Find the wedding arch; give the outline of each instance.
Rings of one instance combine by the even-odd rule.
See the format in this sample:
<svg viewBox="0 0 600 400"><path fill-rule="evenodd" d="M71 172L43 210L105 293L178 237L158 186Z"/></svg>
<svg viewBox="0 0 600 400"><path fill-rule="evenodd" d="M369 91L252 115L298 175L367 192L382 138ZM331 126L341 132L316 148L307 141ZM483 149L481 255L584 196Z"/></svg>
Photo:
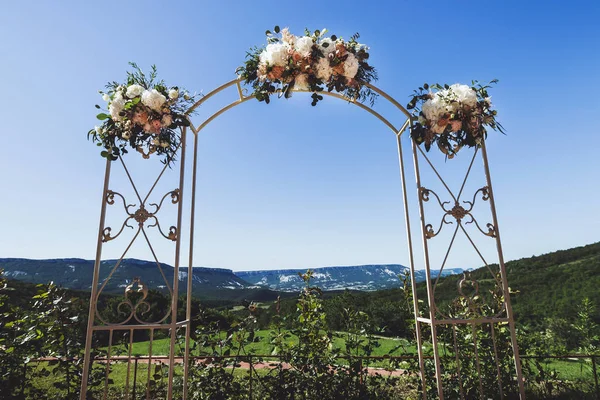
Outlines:
<svg viewBox="0 0 600 400"><path fill-rule="evenodd" d="M490 374L497 382L497 391L492 395L506 398L506 377L500 366L507 356L512 360L514 371L508 382L524 399L524 386L485 141L480 129L495 123L484 86L472 93L461 85L437 86L439 97L432 97L429 85L419 88L408 107L421 111L412 113L391 96L371 83L375 71L367 63L366 47L355 41L345 42L335 37L325 39L319 31L288 39L303 43L283 53L280 47L272 46L270 52L260 50L238 71L239 76L196 100L177 87L169 88L160 81L156 86L142 72L130 74L126 85L116 85L103 96L110 105L108 114L98 114L104 124L89 133L106 149L102 154L106 159L96 254L89 310L81 398L85 400L94 367L101 373L103 399L109 394L111 364L119 363L125 366L125 397L135 398L138 368L132 369L134 338L147 338L146 399L150 396L151 366L166 364L168 371L167 399L187 397L192 321L193 250L195 223L199 136L207 125L233 108L254 99L269 102L270 96L289 97L293 91L311 93L313 106L325 96L348 102L364 110L388 127L396 137L404 209L422 398L428 398L428 383L440 399L453 397L446 387L449 381L457 382L461 399L466 397L463 387L466 372L479 383L479 396L484 397L483 377ZM481 277L466 273L457 283L456 294L459 307L451 311L437 307L439 281L458 236L462 235L490 274L484 279L494 284L487 294L480 290ZM132 246L139 241L144 245L161 278L160 287L169 294L170 306L157 311L149 296L149 286L143 276L122 277L118 272ZM127 145L146 159L162 155L164 161L146 194L142 193L127 159ZM195 122L193 116L195 110L219 94L233 91L233 100L203 120ZM456 188L446 179L444 168L459 150L470 161ZM416 282L415 237L420 237L426 278L426 294L419 293ZM125 296L111 314L102 295L112 280L118 280ZM114 246L125 237L125 232L134 232L115 262L102 261L104 246ZM399 115L385 116L363 101L377 97L386 100ZM172 242L172 257L166 261L157 255L153 240ZM115 167L124 176L135 203L114 186ZM411 226L409 197L416 201L421 234L414 233ZM409 194L405 161L412 159L417 196ZM168 355L153 355L153 345L158 337L168 338ZM168 229L161 225L163 210L170 206L176 207L176 217ZM475 160L479 161L483 177L468 196L470 178L477 168ZM434 244L450 229L448 243L436 252L442 256L440 263L434 260ZM112 226L107 225L107 213L118 211L125 221ZM114 354L116 337L128 340L125 354ZM493 243L493 260L480 248L479 239ZM300 70L287 74L289 66L278 69L278 56ZM342 61L314 61L319 56L325 57L335 51ZM185 292L184 316L178 313L179 294ZM191 159L190 187L186 188L186 159ZM448 113L449 106L464 103L472 106ZM182 377L176 377L174 365L183 360ZM285 45L288 31L284 31L281 39L269 44ZM467 346L474 357L467 360L460 357ZM435 145L441 150L437 157L427 152ZM165 273L167 261L173 264L172 276ZM475 211L486 210L487 224ZM189 242L186 253L182 249L184 234ZM296 50L300 53L303 47L308 52L292 60ZM165 183L172 189L155 194ZM477 108L481 116L467 113ZM500 345L509 342L509 353ZM318 68L332 68L321 75ZM390 122L400 115L401 124ZM164 182L169 170L172 182ZM247 93L247 85L252 85L254 92ZM179 288L179 281L185 283L185 291ZM326 49L325 42L338 50ZM449 349L451 360L443 355ZM179 354L180 339L184 347Z"/></svg>

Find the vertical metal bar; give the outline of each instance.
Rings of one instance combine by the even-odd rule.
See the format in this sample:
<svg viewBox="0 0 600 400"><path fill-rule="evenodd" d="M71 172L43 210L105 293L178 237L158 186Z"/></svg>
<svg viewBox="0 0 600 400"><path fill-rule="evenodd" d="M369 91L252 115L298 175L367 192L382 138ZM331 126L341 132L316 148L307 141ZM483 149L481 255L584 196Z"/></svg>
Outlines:
<svg viewBox="0 0 600 400"><path fill-rule="evenodd" d="M493 346L494 352L494 356L496 365L498 381L499 391L502 400L504 398L502 383L502 380L500 366L500 361L498 355L496 343L495 331L493 323L490 323L491 335Z"/></svg>
<svg viewBox="0 0 600 400"><path fill-rule="evenodd" d="M475 359L477 371L477 375L479 382L479 386L480 398L484 400L484 395L482 382L482 378L480 366L480 361L479 357L477 337L476 332L475 323L471 323L473 342Z"/></svg>
<svg viewBox="0 0 600 400"><path fill-rule="evenodd" d="M194 241L195 219L196 188L198 149L198 135L194 133L193 161L192 170L190 217L190 238L188 268L187 296L186 313L187 326L186 331L184 355L184 372L183 383L184 391L183 400L187 399L188 380L189 374L189 354L190 346L191 324L191 319L192 293L193 289L192 284L193 283L191 273L193 266L193 247ZM184 135L187 131L184 127Z"/></svg>
<svg viewBox="0 0 600 400"><path fill-rule="evenodd" d="M80 400L86 400L87 388L89 377L89 373L91 361L91 348L93 336L93 329L95 317L95 310L97 299L97 295L102 248L102 236L104 227L106 212L106 198L110 176L111 161L107 159L106 163L102 197L101 210L96 251L96 257L94 267L93 277L88 316L84 357L84 361L80 394Z"/></svg>
<svg viewBox="0 0 600 400"><path fill-rule="evenodd" d="M597 368L596 364L595 357L593 354L591 357L595 384L595 388L596 396L597 400L600 400L600 388L598 380Z"/></svg>
<svg viewBox="0 0 600 400"><path fill-rule="evenodd" d="M134 362L134 371L133 382L132 399L135 400L136 398L137 375L138 367L138 357L135 357Z"/></svg>
<svg viewBox="0 0 600 400"><path fill-rule="evenodd" d="M458 349L456 329L456 325L452 324L453 334L453 340L455 356L456 367L458 379L460 395L461 400L464 400L465 398L463 385L460 364L459 349Z"/></svg>
<svg viewBox="0 0 600 400"><path fill-rule="evenodd" d="M128 350L127 367L126 375L125 388L125 399L127 400L129 397L129 387L131 360L133 341L133 336L134 330L135 329L131 328L129 334L130 334Z"/></svg>
<svg viewBox="0 0 600 400"><path fill-rule="evenodd" d="M182 217L183 208L184 188L185 157L186 149L186 138L185 131L183 131L181 145L181 160L179 189L180 195L180 200L178 204L177 231L177 237L175 253L175 260L173 284L173 288L171 318L169 360L168 383L168 390L167 399L172 400L173 396L173 379L175 367L175 353L177 329L177 316L178 294L179 271L180 257ZM188 266L188 277L192 272L192 266Z"/></svg>
<svg viewBox="0 0 600 400"><path fill-rule="evenodd" d="M429 307L430 320L435 367L438 395L440 400L444 400L443 390L442 373L437 338L436 319L435 312L436 308L432 285L429 258L429 254L426 234L425 221L425 217L423 203L420 193L421 188L421 184L417 148L417 144L411 139L413 154L413 158L417 188L422 239L424 253L426 273L426 283Z"/></svg>
<svg viewBox="0 0 600 400"><path fill-rule="evenodd" d="M415 329L416 333L417 349L419 357L419 364L422 387L422 398L426 400L426 380L424 364L424 359L422 345L422 338L420 322L418 321L419 313L415 274L414 256L409 211L407 190L401 138L402 130L397 135L397 145L401 180L403 195L404 213L409 253L409 257L411 280L411 287L413 298L413 309L415 320Z"/></svg>
<svg viewBox="0 0 600 400"><path fill-rule="evenodd" d="M485 141L482 141L481 148L483 162L489 194L490 207L496 234L496 243L502 284L503 288L504 302L506 308L511 337L511 342L513 351L515 367L519 389L519 394L521 399L525 399L525 390L518 345L516 335L516 331L513 312L511 304L505 265L504 261L497 216L496 212L495 199L493 191Z"/></svg>
<svg viewBox="0 0 600 400"><path fill-rule="evenodd" d="M152 365L153 360L152 359L152 351L154 335L154 328L150 328L150 336L148 354L147 374L146 391L146 400L150 400L150 380Z"/></svg>
<svg viewBox="0 0 600 400"><path fill-rule="evenodd" d="M113 331L112 328L109 332L109 342L106 359L105 380L103 396L103 399L107 399L108 386L110 367L111 354L113 335Z"/></svg>

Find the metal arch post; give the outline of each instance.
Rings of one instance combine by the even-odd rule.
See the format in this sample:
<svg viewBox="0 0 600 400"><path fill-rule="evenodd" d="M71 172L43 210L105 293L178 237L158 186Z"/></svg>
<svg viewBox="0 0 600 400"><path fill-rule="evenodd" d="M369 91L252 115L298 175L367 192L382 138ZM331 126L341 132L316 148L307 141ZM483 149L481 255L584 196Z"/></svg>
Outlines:
<svg viewBox="0 0 600 400"><path fill-rule="evenodd" d="M170 340L168 386L168 400L172 400L173 396L173 381L175 366L175 352L177 332L178 323L177 319L178 293L179 272L181 239L181 234L178 233L175 249L175 259L173 283L173 291L171 309ZM186 152L186 129L184 128L182 132L179 188L180 198L178 206L177 226L181 233L183 208L184 188L185 156ZM188 266L188 276L191 275L191 266ZM189 326L189 319L186 324ZM186 388L183 387L184 393Z"/></svg>
<svg viewBox="0 0 600 400"><path fill-rule="evenodd" d="M515 367L518 382L520 398L525 400L525 392L523 375L516 333L514 317L511 303L507 277L500 236L494 196L493 191L486 148L485 141L482 141L481 149L483 162L487 185L489 189L489 197L491 213L496 235L496 242L502 285L503 294L511 336L511 343L513 351Z"/></svg>
<svg viewBox="0 0 600 400"><path fill-rule="evenodd" d="M192 285L193 281L193 248L195 225L196 184L198 153L198 135L194 134L193 155L191 189L190 212L190 235L189 240L190 242L189 249L187 293L186 304L186 319L187 323L186 332L184 354L184 366L183 389L183 400L187 399L188 390L189 370L190 337L191 333L191 303L193 287Z"/></svg>
<svg viewBox="0 0 600 400"><path fill-rule="evenodd" d="M401 130L397 134L397 144L400 172L403 196L404 214L406 229L410 268L411 288L413 299L413 309L415 321L415 328L418 354L419 358L419 365L422 389L422 398L425 400L427 396L426 387L426 379L424 363L424 358L422 346L422 337L420 323L418 319L420 314L418 304L416 283L414 258L411 227L409 215L408 198L402 147L401 140L401 135L408 127L412 127L410 117Z"/></svg>
<svg viewBox="0 0 600 400"><path fill-rule="evenodd" d="M93 330L95 315L99 277L99 269L101 260L102 248L102 240L105 222L106 210L107 203L106 200L111 167L111 160L107 159L106 162L100 218L94 269L87 324L86 339L84 358L84 362L80 395L80 400L86 400L87 388L91 363L91 348L93 337Z"/></svg>
<svg viewBox="0 0 600 400"><path fill-rule="evenodd" d="M420 193L421 187L421 182L418 158L417 147L413 139L411 140L414 166L417 189L417 193L419 206L419 210L424 257L426 273L426 283L430 317L429 321L432 334L432 345L433 349L436 375L436 379L438 395L440 400L444 400L443 387L441 366L437 338L437 328L435 318L435 314L436 308L431 278L429 255L429 251L427 242L425 217L423 203Z"/></svg>

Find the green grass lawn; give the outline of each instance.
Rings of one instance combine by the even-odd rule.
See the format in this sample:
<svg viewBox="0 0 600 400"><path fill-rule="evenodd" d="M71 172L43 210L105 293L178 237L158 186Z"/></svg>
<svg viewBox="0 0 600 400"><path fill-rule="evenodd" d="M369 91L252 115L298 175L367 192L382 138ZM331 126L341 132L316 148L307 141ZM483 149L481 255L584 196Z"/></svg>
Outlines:
<svg viewBox="0 0 600 400"><path fill-rule="evenodd" d="M376 356L392 355L396 356L403 355L412 355L416 354L416 348L405 339L381 338L376 339L378 344L371 355ZM272 355L274 346L270 342L270 330L259 330L255 332L255 338L254 342L244 345L239 354L242 355ZM155 356L161 355L165 356L169 354L170 339L164 338L162 339L157 339L152 342L152 355ZM149 354L150 346L150 341L133 343L131 351L132 356L145 356ZM345 351L346 336L345 332L335 333L333 340L333 348L340 348L342 353ZM112 348L112 354L128 355L128 351L125 346L119 345ZM212 349L205 347L198 350L194 351L193 355L212 355ZM184 344L182 340L178 340L178 345L176 351L176 356L182 356ZM290 345L295 344L299 341L296 336L290 334L290 338L286 340ZM225 339L225 332L221 335ZM366 336L361 338L366 341ZM365 355L360 353L354 355Z"/></svg>

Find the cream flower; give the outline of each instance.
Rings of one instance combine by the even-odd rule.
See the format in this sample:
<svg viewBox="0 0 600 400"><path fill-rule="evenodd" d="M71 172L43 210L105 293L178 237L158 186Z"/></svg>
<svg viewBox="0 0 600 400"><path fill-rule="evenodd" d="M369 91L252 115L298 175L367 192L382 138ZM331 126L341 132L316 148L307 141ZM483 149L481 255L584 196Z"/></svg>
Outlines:
<svg viewBox="0 0 600 400"><path fill-rule="evenodd" d="M346 78L353 79L356 75L358 71L359 66L358 59L352 53L348 53L348 55L345 61L344 62L344 75Z"/></svg>
<svg viewBox="0 0 600 400"><path fill-rule="evenodd" d="M103 93L105 94L102 94L102 97L104 101L109 102L110 100L110 95L106 94L108 93Z"/></svg>
<svg viewBox="0 0 600 400"><path fill-rule="evenodd" d="M300 74L295 78L294 89L298 90L302 90L306 91L310 89L308 81L308 75L306 74Z"/></svg>
<svg viewBox="0 0 600 400"><path fill-rule="evenodd" d="M422 111L427 119L428 120L435 124L438 120L442 116L447 113L446 106L445 102L440 95L436 93L433 97L425 102L422 107Z"/></svg>
<svg viewBox="0 0 600 400"><path fill-rule="evenodd" d="M173 88L168 93L169 99L177 99L179 96L179 92L178 90Z"/></svg>
<svg viewBox="0 0 600 400"><path fill-rule="evenodd" d="M148 107L156 111L160 111L162 106L166 101L166 97L159 92L155 89L150 90L146 90L142 92L141 102Z"/></svg>
<svg viewBox="0 0 600 400"><path fill-rule="evenodd" d="M291 48L287 43L270 43L263 51L260 56L260 62L264 64L268 64L270 66L285 66L288 61L288 55Z"/></svg>
<svg viewBox="0 0 600 400"><path fill-rule="evenodd" d="M94 127L96 134L101 135L103 131L101 127L97 126Z"/></svg>
<svg viewBox="0 0 600 400"><path fill-rule="evenodd" d="M466 85L462 84L452 84L450 88L451 93L455 96L456 100L465 105L469 107L475 107L477 103L477 96L475 91L470 87Z"/></svg>
<svg viewBox="0 0 600 400"><path fill-rule="evenodd" d="M128 87L126 92L126 96L129 98L134 98L141 95L144 91L145 90L142 86L137 84L133 84Z"/></svg>
<svg viewBox="0 0 600 400"><path fill-rule="evenodd" d="M163 116L162 121L163 126L166 127L170 126L172 123L173 122L172 118L173 117L169 114Z"/></svg>
<svg viewBox="0 0 600 400"><path fill-rule="evenodd" d="M330 65L329 60L326 58L320 58L316 66L316 75L317 77L325 82L327 82L330 78L332 74L332 69Z"/></svg>
<svg viewBox="0 0 600 400"><path fill-rule="evenodd" d="M130 139L130 132L127 130L126 130L122 132L122 135L121 135L123 139L128 140Z"/></svg>
<svg viewBox="0 0 600 400"><path fill-rule="evenodd" d="M281 30L281 33L283 42L293 45L295 40L295 35L294 35L290 33L288 28L286 27Z"/></svg>
<svg viewBox="0 0 600 400"><path fill-rule="evenodd" d="M120 114L124 109L125 104L126 102L121 93L117 92L109 106L109 112L111 116L114 121L119 121L123 120L123 118Z"/></svg>
<svg viewBox="0 0 600 400"><path fill-rule="evenodd" d="M312 38L307 36L302 36L304 37L297 38L295 41L294 47L296 51L302 55L304 57L309 57L312 51L313 42Z"/></svg>

